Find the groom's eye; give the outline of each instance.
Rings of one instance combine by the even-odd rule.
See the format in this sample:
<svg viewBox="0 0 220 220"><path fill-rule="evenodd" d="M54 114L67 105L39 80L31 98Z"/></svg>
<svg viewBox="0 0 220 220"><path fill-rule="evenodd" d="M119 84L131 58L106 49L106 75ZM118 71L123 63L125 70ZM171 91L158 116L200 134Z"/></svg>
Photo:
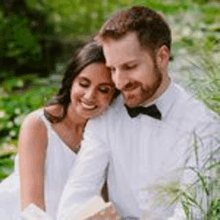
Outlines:
<svg viewBox="0 0 220 220"><path fill-rule="evenodd" d="M137 64L133 64L131 65L126 65L125 68L127 70L133 69L137 67Z"/></svg>

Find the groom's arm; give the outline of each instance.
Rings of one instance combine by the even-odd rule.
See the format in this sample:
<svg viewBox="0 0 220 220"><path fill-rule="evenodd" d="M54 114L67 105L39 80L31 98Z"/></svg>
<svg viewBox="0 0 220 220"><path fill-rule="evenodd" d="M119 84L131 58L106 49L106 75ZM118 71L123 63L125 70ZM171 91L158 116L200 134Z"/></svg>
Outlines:
<svg viewBox="0 0 220 220"><path fill-rule="evenodd" d="M91 198L96 195L100 194L100 190L104 182L105 177L105 173L109 160L109 150L105 142L101 141L101 136L104 141L105 135L100 128L101 125L98 123L90 121L86 129L84 134L84 138L81 144L81 148L72 169L69 174L69 177L65 186L59 205L57 219L60 220L69 220L72 218L70 216L76 211L81 208L83 204Z"/></svg>

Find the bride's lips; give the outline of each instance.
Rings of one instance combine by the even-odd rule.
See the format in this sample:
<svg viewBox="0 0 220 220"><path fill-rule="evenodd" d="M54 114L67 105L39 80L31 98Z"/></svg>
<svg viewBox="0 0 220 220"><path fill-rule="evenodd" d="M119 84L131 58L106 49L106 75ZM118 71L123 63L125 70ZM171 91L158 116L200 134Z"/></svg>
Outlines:
<svg viewBox="0 0 220 220"><path fill-rule="evenodd" d="M84 108L88 110L93 110L97 108L97 105L94 104L86 101L81 100L81 104L83 107Z"/></svg>

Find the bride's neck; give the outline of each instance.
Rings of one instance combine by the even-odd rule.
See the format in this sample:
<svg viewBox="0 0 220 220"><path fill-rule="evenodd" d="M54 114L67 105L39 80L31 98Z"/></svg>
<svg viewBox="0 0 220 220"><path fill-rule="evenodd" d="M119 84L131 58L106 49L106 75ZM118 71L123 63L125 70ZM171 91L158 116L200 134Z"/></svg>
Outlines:
<svg viewBox="0 0 220 220"><path fill-rule="evenodd" d="M83 130L84 126L85 127L87 120L85 118L81 117L78 115L76 113L73 108L68 107L67 109L67 113L66 116L63 121L66 125L67 126L70 128L74 129L75 130Z"/></svg>

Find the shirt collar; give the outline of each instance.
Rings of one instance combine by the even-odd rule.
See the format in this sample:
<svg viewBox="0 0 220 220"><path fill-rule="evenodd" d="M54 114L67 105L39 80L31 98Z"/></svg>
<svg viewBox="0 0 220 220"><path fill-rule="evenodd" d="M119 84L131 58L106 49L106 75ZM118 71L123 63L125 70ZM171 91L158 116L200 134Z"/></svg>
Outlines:
<svg viewBox="0 0 220 220"><path fill-rule="evenodd" d="M148 103L143 107L147 107L151 105L155 104L161 112L162 116L162 120L165 117L173 105L176 98L177 93L175 83L171 80L170 84L169 85L163 94L158 97L158 98L154 100L150 103Z"/></svg>

